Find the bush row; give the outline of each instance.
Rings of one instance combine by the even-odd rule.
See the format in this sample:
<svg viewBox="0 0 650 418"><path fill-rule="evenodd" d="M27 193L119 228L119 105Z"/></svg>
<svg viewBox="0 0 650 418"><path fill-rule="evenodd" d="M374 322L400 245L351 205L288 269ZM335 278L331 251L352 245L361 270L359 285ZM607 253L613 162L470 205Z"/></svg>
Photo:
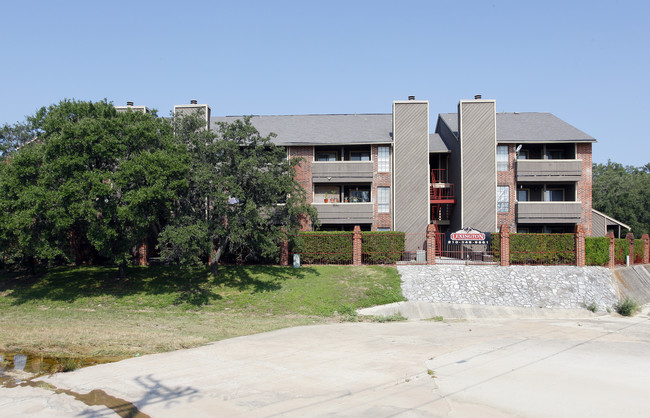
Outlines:
<svg viewBox="0 0 650 418"><path fill-rule="evenodd" d="M292 251L300 254L301 262L307 264L351 264L353 255L353 232L323 231L316 232L301 232ZM405 233L392 231L363 231L361 235L362 243L362 259L365 264L393 264L401 258L405 247Z"/></svg>
<svg viewBox="0 0 650 418"><path fill-rule="evenodd" d="M558 265L575 264L575 235L570 233L565 234L510 234L510 264L537 264Z"/></svg>
<svg viewBox="0 0 650 418"><path fill-rule="evenodd" d="M585 265L603 266L607 266L609 262L609 245L610 237L585 237Z"/></svg>

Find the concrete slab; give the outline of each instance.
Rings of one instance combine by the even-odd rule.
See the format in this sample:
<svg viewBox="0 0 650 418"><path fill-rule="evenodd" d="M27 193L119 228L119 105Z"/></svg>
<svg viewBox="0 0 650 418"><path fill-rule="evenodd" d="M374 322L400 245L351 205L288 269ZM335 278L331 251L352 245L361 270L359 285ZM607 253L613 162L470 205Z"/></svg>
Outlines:
<svg viewBox="0 0 650 418"><path fill-rule="evenodd" d="M607 314L605 312L593 313L585 309L564 309L532 308L463 304L439 303L415 301L405 301L357 310L357 314L371 316L389 316L399 314L410 320L430 319L440 317L447 319L522 319L565 318L591 318Z"/></svg>
<svg viewBox="0 0 650 418"><path fill-rule="evenodd" d="M645 312L633 319L610 316L583 319L471 320L446 322L416 321L393 323L348 323L294 328L223 341L197 348L130 359L43 378L49 384L81 394L100 389L115 398L131 402L143 413L156 417L187 416L373 416L446 416L463 417L486 416L590 416L597 417L647 415L647 377L650 373L650 319ZM2 416L19 416L29 409L4 404ZM31 394L33 404L48 402L53 395L44 391ZM2 389L3 396L15 389Z"/></svg>

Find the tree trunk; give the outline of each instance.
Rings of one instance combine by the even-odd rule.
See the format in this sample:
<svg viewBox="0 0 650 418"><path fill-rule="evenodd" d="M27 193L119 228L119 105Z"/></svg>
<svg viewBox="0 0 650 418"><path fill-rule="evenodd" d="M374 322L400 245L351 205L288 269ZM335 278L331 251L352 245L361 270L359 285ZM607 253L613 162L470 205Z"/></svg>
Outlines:
<svg viewBox="0 0 650 418"><path fill-rule="evenodd" d="M213 275L217 275L218 271L218 263L221 257L225 251L225 249L227 242L227 237L223 237L225 238L220 239L218 245L213 251L210 261L210 270Z"/></svg>
<svg viewBox="0 0 650 418"><path fill-rule="evenodd" d="M123 279L127 277L127 263L128 262L124 261L119 264L118 265L118 277L119 279Z"/></svg>

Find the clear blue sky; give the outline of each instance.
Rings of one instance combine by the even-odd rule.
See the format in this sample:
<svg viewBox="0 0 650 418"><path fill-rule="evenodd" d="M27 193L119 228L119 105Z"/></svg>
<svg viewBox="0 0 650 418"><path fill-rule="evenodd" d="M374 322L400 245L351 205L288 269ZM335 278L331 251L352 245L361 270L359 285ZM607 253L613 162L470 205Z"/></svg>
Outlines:
<svg viewBox="0 0 650 418"><path fill-rule="evenodd" d="M412 95L429 101L433 121L438 113L455 112L458 101L478 94L497 101L497 111L548 111L596 138L593 161L602 163L608 160L639 167L650 162L649 128L650 112L650 1L627 1L353 1L137 1L6 1L1 4L0 123L16 123L39 108L67 98L82 100L106 99L122 106L128 100L157 109L161 115L168 115L175 104L183 104L194 98L211 106L213 115L343 113L390 113L392 101Z"/></svg>

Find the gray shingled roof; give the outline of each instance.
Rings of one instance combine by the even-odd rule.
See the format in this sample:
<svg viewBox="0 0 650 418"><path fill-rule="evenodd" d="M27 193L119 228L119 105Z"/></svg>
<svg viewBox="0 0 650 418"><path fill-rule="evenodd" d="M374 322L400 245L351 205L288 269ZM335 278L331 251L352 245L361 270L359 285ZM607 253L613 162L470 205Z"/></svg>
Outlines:
<svg viewBox="0 0 650 418"><path fill-rule="evenodd" d="M594 138L567 123L550 113L526 112L520 113L496 113L497 135L497 141L505 143L512 142L597 142ZM458 130L458 117L456 113L439 114L439 116L455 134Z"/></svg>
<svg viewBox="0 0 650 418"><path fill-rule="evenodd" d="M429 153L445 153L450 152L448 148L444 142L439 134L435 133L429 135Z"/></svg>
<svg viewBox="0 0 650 418"><path fill-rule="evenodd" d="M392 114L341 114L339 115L285 115L253 116L251 122L260 133L265 136L272 132L278 135L272 141L278 145L353 144L388 143L392 142ZM211 128L216 130L218 122L232 122L243 117L239 116L213 117L211 119Z"/></svg>

